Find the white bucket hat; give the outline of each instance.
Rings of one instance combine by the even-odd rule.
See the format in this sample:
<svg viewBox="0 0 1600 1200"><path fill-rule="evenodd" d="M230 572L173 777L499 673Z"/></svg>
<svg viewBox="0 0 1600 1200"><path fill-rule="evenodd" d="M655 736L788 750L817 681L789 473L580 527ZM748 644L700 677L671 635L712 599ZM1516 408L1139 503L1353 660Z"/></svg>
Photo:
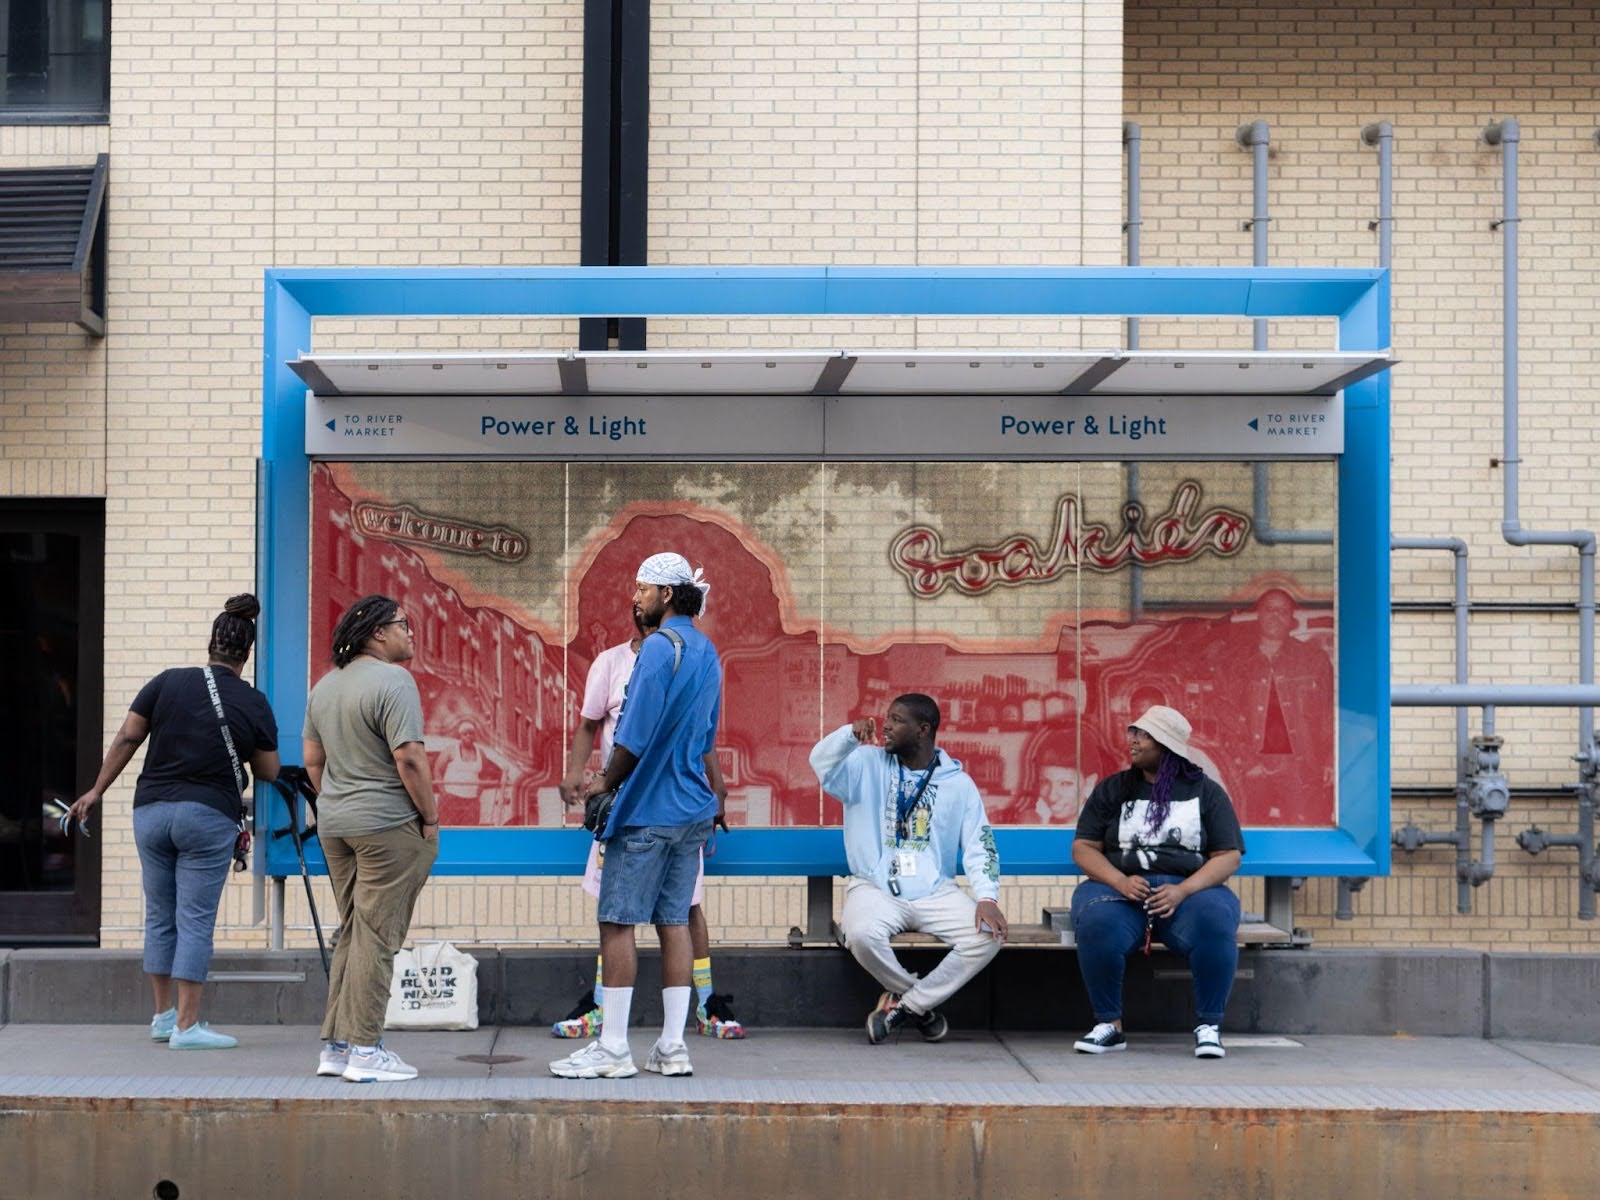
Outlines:
<svg viewBox="0 0 1600 1200"><path fill-rule="evenodd" d="M1167 749L1186 759L1190 758L1189 738L1192 731L1192 725L1181 713L1167 706L1157 705L1150 707L1136 720L1128 728L1141 730Z"/></svg>

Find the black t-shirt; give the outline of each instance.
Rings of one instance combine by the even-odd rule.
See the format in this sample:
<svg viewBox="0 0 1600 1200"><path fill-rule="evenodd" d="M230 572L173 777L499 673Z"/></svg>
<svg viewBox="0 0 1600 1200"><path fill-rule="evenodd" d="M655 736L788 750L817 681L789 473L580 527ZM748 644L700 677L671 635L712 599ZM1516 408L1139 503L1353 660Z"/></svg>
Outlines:
<svg viewBox="0 0 1600 1200"><path fill-rule="evenodd" d="M1125 874L1189 876L1199 869L1212 851L1244 850L1244 839L1235 811L1225 791L1213 779L1179 780L1174 784L1169 812L1159 829L1151 830L1146 819L1153 785L1137 770L1127 770L1107 778L1094 789L1077 822L1076 837L1101 843L1108 859Z"/></svg>
<svg viewBox="0 0 1600 1200"><path fill-rule="evenodd" d="M184 800L203 802L235 820L241 815L240 794L220 726L201 668L176 668L162 672L141 689L129 708L150 722L149 746L135 792L134 807L161 801ZM223 667L211 668L241 767L248 771L250 756L257 751L277 750L277 726L265 695Z"/></svg>

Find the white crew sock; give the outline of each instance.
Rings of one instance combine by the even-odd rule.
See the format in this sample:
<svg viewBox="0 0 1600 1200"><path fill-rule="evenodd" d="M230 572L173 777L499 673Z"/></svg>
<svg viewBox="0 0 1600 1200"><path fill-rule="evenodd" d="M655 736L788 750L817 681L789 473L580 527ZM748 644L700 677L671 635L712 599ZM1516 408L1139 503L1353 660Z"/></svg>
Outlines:
<svg viewBox="0 0 1600 1200"><path fill-rule="evenodd" d="M692 991L690 987L685 986L663 987L662 992L664 1012L663 1030L660 1039L660 1046L671 1047L682 1045Z"/></svg>
<svg viewBox="0 0 1600 1200"><path fill-rule="evenodd" d="M633 994L633 987L622 988L603 986L601 1002L604 1015L600 1040L603 1046L614 1053L622 1053L628 1050L627 1038Z"/></svg>

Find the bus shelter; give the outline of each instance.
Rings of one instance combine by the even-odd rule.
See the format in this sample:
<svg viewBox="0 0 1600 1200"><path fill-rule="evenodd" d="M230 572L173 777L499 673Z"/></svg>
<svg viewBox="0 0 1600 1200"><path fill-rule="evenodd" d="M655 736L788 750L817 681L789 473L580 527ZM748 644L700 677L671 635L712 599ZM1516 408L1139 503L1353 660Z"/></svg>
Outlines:
<svg viewBox="0 0 1600 1200"><path fill-rule="evenodd" d="M436 872L469 875L577 873L589 838L556 792L590 662L633 632L629 602L637 563L662 548L683 552L713 583L703 623L726 664L719 751L735 833L717 838L710 873L828 877L845 872L838 805L821 794L806 757L820 735L906 691L927 691L943 706L940 744L963 762L985 796L1006 873L1066 874L1076 813L1096 782L1125 765L1125 727L1148 703L1168 703L1190 716L1197 760L1229 790L1248 832L1243 874L1373 876L1389 870L1389 570L1388 275L1373 270L1115 268L556 268L520 270L284 270L267 272L260 569L265 606L259 676L286 732L298 729L309 684L327 668L330 630L348 603L371 591L395 595L409 612L444 832ZM312 338L315 317L742 316L1333 317L1334 345L1309 351L855 350L319 354ZM257 873L278 881L299 869L289 840L262 836ZM261 792L261 832L288 823L277 794Z"/></svg>

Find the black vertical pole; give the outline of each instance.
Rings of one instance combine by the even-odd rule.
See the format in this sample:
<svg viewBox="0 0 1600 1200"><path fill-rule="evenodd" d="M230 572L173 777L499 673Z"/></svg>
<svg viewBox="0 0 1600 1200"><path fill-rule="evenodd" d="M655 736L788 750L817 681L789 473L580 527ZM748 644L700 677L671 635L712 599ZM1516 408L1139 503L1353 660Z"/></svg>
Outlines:
<svg viewBox="0 0 1600 1200"><path fill-rule="evenodd" d="M581 198L580 205L580 265L610 265L613 260L612 216L613 200L613 84L615 61L613 46L613 8L616 0L585 0L584 11ZM579 323L579 349L604 351L608 346L606 317L582 318Z"/></svg>
<svg viewBox="0 0 1600 1200"><path fill-rule="evenodd" d="M619 265L643 265L647 264L650 0L619 0L616 18L619 33L618 102L614 120L618 133L617 173L612 183L617 195L614 262ZM624 350L645 350L647 344L644 318L625 318L618 322L618 348Z"/></svg>

